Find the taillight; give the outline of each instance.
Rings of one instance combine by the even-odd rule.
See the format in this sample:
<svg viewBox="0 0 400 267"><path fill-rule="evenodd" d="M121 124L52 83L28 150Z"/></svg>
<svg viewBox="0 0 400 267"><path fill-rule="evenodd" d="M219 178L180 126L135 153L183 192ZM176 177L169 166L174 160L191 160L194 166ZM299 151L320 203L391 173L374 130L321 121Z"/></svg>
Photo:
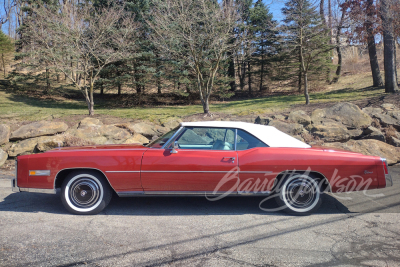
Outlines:
<svg viewBox="0 0 400 267"><path fill-rule="evenodd" d="M387 164L387 162L385 158L381 158L384 170L384 174L386 175L389 174Z"/></svg>

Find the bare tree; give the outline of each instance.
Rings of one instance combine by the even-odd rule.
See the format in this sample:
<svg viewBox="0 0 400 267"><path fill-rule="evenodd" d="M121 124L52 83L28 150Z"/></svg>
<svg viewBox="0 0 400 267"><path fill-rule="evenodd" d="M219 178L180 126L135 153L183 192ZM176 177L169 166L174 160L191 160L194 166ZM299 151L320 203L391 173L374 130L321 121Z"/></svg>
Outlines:
<svg viewBox="0 0 400 267"><path fill-rule="evenodd" d="M232 42L233 37L232 29L238 20L238 13L232 1L223 3L217 3L217 1L207 0L156 0L151 14L152 20L147 21L155 34L150 36L157 47L166 55L177 60L187 63L195 75L197 80L197 87L203 107L204 113L209 115L209 99L213 89L213 84L222 60L227 56L227 52L233 50L236 44Z"/></svg>
<svg viewBox="0 0 400 267"><path fill-rule="evenodd" d="M88 2L84 4L80 1L64 1L57 6L38 5L32 8L32 15L25 19L24 41L29 48L31 55L31 60L38 60L48 68L52 67L58 72L62 72L84 95L90 115L94 115L94 101L93 96L94 84L103 68L110 63L127 58L131 53L134 47L135 24L130 14L126 13L123 5L109 5L103 8L96 8Z"/></svg>
<svg viewBox="0 0 400 267"><path fill-rule="evenodd" d="M15 0L3 0L3 2L2 7L1 5L2 10L0 13L0 30L1 30L3 25L8 22L9 22L10 16L14 7L17 5L17 1ZM10 34L9 32L8 34Z"/></svg>
<svg viewBox="0 0 400 267"><path fill-rule="evenodd" d="M382 26L383 30L384 50L384 58L385 80L385 93L393 93L399 90L397 83L396 74L395 46L394 33L394 25L393 21L395 17L395 14L393 9L394 5L394 1L388 0L382 0L381 7Z"/></svg>

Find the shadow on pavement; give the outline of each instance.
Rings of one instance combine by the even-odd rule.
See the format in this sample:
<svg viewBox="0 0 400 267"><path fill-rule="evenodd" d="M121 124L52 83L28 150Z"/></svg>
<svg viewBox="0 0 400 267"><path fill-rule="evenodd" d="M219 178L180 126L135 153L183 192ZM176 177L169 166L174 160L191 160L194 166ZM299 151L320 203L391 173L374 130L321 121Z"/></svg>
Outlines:
<svg viewBox="0 0 400 267"><path fill-rule="evenodd" d="M204 197L142 197L122 198L114 196L109 205L102 213L109 215L130 215L165 216L188 215L239 215L241 214L288 215L282 211L265 211L259 208L260 202L264 200L264 197L228 197L215 201L209 201ZM55 195L22 192L8 195L0 204L0 211L29 212L39 212L59 214L68 214L61 202L59 194ZM322 197L322 204L316 214L335 214L350 213L348 209L332 196L324 194ZM273 199L269 199L262 204L262 208L268 210L276 210L278 207Z"/></svg>

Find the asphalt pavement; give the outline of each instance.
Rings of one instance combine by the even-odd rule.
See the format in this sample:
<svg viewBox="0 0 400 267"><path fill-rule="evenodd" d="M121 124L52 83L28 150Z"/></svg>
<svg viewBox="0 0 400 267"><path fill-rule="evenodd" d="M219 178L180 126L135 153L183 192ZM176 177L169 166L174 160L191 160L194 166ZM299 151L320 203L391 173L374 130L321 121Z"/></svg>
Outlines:
<svg viewBox="0 0 400 267"><path fill-rule="evenodd" d="M71 215L63 207L59 196L33 193L12 193L10 186L10 175L0 174L0 266L187 266L392 266L400 266L400 166L390 168L394 181L394 187L370 191L323 196L323 204L317 213L309 216L291 216L281 212L266 212L258 207L263 198L255 197L226 198L212 203L203 197L183 197L113 198L110 204L102 213L92 216ZM262 207L274 208L275 202L267 201Z"/></svg>

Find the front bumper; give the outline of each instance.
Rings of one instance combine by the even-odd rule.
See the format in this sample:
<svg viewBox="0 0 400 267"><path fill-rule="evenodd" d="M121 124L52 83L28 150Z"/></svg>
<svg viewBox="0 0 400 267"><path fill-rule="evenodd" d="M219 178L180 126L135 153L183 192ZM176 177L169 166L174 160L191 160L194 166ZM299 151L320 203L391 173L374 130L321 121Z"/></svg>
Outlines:
<svg viewBox="0 0 400 267"><path fill-rule="evenodd" d="M20 192L20 190L18 186L17 185L17 179L15 178L14 177L11 181L11 185L13 193L14 192Z"/></svg>

